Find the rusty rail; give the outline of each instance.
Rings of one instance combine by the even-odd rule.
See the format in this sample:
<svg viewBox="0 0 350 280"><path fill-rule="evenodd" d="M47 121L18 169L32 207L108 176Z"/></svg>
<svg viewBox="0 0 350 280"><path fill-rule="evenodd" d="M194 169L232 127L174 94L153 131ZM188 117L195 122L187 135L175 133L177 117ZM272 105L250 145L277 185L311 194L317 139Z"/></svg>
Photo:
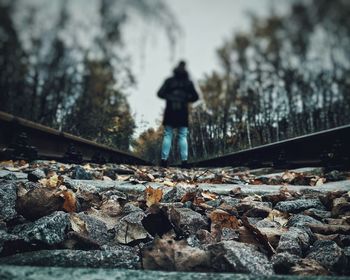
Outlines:
<svg viewBox="0 0 350 280"><path fill-rule="evenodd" d="M346 167L350 167L350 125L343 126L298 137L249 149L203 160L191 162L190 166L205 167L242 166L257 167L272 166L280 168L285 168L307 166L320 166L339 169Z"/></svg>
<svg viewBox="0 0 350 280"><path fill-rule="evenodd" d="M37 159L45 159L77 162L81 161L88 162L105 162L124 163L142 165L150 165L146 161L130 153L122 151L67 133L56 130L49 127L32 122L22 118L17 117L7 113L0 111L0 156L4 159L22 158Z"/></svg>

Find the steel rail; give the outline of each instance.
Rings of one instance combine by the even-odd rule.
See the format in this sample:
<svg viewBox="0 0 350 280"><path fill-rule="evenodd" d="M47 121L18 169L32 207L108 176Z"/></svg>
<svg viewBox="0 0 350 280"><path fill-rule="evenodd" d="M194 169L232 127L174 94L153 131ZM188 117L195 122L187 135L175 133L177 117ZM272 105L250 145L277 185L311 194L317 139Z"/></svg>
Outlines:
<svg viewBox="0 0 350 280"><path fill-rule="evenodd" d="M140 165L149 165L150 163L130 153L106 146L68 133L62 132L40 124L0 111L0 146L1 156L3 159L15 156L13 153L18 146L18 139L24 136L27 143L21 143L22 146L27 144L27 149L33 152L33 157L40 159L60 160L65 161L70 154L77 156L81 155L81 161L88 162L99 160L103 160L107 162L122 163L126 163ZM20 157L24 155L17 153L16 155ZM37 154L34 153L37 149Z"/></svg>
<svg viewBox="0 0 350 280"><path fill-rule="evenodd" d="M244 150L220 156L194 162L190 162L190 167L212 167L235 166L264 167L263 166L289 167L312 166L327 166L335 168L349 167L350 151L350 125L346 125L289 139Z"/></svg>

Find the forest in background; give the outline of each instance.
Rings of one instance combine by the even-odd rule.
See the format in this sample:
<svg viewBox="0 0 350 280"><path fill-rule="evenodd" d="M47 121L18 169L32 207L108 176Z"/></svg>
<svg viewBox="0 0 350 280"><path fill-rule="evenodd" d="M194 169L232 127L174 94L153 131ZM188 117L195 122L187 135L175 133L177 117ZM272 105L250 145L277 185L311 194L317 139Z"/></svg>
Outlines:
<svg viewBox="0 0 350 280"><path fill-rule="evenodd" d="M233 34L231 39L224 42L217 52L221 67L201 79L200 84L204 99L191 109L190 156L192 160L215 156L350 123L350 18L350 2L346 0L292 0L288 13L278 14L272 10L267 18L251 15L251 26L249 32ZM137 14L146 20L151 19L164 29L170 42L176 42L179 27L175 18L162 0L96 0L94 12L85 21L77 15L71 5L80 1L52 1L0 0L0 110L80 136L124 150L132 149L141 157L156 162L160 153L162 128L150 128L137 139L133 139L135 124L126 96L129 90L137 81L131 72L128 57L124 54L123 26L128 23L130 14ZM175 146L172 150L172 160L177 160Z"/></svg>
<svg viewBox="0 0 350 280"><path fill-rule="evenodd" d="M345 0L312 0L308 1L292 1L288 12L283 15L276 14L272 9L269 16L263 18L252 15L250 32L236 33L216 51L221 67L212 73L205 76L200 82L204 100L192 108L189 140L190 158L201 159L215 156L306 134L350 123L350 17L350 2ZM162 127L145 131L136 142L136 151L144 158L154 161L154 155L160 154ZM172 151L172 161L178 160L176 147Z"/></svg>
<svg viewBox="0 0 350 280"><path fill-rule="evenodd" d="M171 42L176 39L178 28L177 22L171 12L162 0L139 0L135 1L123 0L58 0L54 1L40 0L0 0L0 110L79 136L124 150L129 150L133 139L135 124L127 98L128 90L135 85L136 80L132 73L129 58L124 52L123 27L128 24L132 15L157 25L164 31Z"/></svg>

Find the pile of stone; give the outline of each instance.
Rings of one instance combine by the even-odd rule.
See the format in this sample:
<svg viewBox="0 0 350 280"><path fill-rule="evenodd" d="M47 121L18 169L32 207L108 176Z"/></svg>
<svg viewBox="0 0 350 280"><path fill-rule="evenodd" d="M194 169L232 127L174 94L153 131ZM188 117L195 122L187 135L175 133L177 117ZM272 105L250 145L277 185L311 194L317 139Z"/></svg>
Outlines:
<svg viewBox="0 0 350 280"><path fill-rule="evenodd" d="M267 275L278 274L309 275L350 275L350 184L346 172L333 172L333 181L344 180L342 190L325 191L319 187L331 180L330 176L317 169L308 170L303 181L314 182L307 188L294 188L286 181L301 180L301 173L291 171L266 175L260 173L267 170L251 171L244 169L202 170L163 169L152 167L137 167L121 165L72 165L41 161L32 163L18 162L0 162L0 264L44 266L117 268L175 271L231 272ZM264 178L263 185L274 179L283 184L278 190L258 191ZM232 188L216 192L215 188L220 189L218 184L231 184ZM257 192L245 192L245 186L254 185ZM212 184L209 192L201 184Z"/></svg>

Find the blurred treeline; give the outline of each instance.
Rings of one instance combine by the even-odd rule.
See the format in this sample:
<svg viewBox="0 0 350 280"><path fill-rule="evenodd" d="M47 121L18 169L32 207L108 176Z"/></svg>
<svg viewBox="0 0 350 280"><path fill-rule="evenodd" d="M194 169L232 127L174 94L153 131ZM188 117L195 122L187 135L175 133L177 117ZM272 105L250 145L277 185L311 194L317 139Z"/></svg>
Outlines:
<svg viewBox="0 0 350 280"><path fill-rule="evenodd" d="M350 123L350 0L307 0L305 1L290 1L290 8L287 13L279 14L272 10L269 16L263 18L252 15L250 31L245 33L235 33L231 39L226 41L217 52L221 68L205 77L200 83L203 94L203 102L193 108L191 114L192 124L190 128L190 153L193 159L205 158L285 139ZM154 153L159 154L161 133L161 128L149 130L143 133L138 141L137 150L141 155L149 159L154 159ZM176 149L172 150L172 158L176 160Z"/></svg>
<svg viewBox="0 0 350 280"><path fill-rule="evenodd" d="M123 26L128 23L131 15L137 15L146 21L150 18L164 28L170 40L174 40L176 25L175 19L162 0L15 0L0 0L0 110L64 131L125 150L129 149L135 128L135 124L126 97L127 91L136 82L130 70L130 62L124 52L123 39Z"/></svg>

